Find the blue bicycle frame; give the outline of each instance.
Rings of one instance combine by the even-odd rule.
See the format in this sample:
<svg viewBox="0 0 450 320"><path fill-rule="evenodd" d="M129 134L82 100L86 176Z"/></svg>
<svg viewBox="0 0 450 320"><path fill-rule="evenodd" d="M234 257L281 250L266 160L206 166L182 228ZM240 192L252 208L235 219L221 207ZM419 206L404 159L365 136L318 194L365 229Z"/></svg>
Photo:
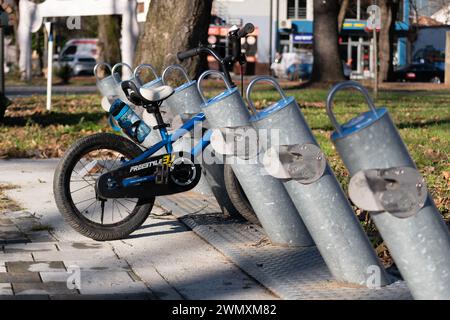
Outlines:
<svg viewBox="0 0 450 320"><path fill-rule="evenodd" d="M133 165L142 161L150 157L163 148L165 148L168 154L173 153L173 144L182 137L193 130L196 124L196 123L205 121L206 117L202 112L196 115L173 133L169 134L166 128L160 128L159 130L162 140L158 143L154 145L137 157L129 161L124 162L123 166ZM209 145L212 132L211 130L207 130L203 135L199 143L191 149L191 154L195 157L198 155ZM130 178L123 181L124 187L127 187L132 185L154 180L155 176L148 176L144 177Z"/></svg>

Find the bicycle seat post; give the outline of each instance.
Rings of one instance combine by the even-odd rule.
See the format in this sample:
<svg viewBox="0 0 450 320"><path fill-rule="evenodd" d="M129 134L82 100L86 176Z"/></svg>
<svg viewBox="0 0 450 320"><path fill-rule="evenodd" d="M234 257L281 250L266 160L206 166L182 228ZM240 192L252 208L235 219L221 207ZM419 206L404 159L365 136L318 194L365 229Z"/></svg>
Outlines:
<svg viewBox="0 0 450 320"><path fill-rule="evenodd" d="M165 129L171 126L170 125L170 124L165 123L165 122L162 116L160 109L162 102L163 101L160 101L156 102L150 102L149 104L145 104L144 107L145 108L147 112L152 113L154 114L157 124L157 125L153 127L154 130L158 130Z"/></svg>

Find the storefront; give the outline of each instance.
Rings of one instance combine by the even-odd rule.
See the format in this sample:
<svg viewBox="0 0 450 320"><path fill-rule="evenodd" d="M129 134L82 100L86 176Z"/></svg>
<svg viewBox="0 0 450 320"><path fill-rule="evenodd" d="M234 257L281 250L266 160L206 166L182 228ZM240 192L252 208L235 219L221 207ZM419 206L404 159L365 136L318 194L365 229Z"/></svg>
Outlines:
<svg viewBox="0 0 450 320"><path fill-rule="evenodd" d="M366 22L368 18L367 7L374 1L352 0L350 4L339 40L341 57L351 70L351 77L357 79L373 77L374 71L374 50L372 33L366 30ZM281 0L276 3L279 15L278 26L278 38L277 51L282 52L298 52L303 53L308 50L312 50L313 36L313 1L307 0ZM409 0L404 0L401 5L396 23L397 34L398 38L395 47L395 59L394 63L399 66L407 64L407 46L406 33L409 29Z"/></svg>

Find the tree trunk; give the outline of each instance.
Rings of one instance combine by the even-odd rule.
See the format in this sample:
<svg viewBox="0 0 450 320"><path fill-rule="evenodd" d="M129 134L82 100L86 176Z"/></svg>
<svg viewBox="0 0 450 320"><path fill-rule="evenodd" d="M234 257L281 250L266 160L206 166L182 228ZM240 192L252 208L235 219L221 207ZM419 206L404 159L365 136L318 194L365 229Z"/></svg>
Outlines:
<svg viewBox="0 0 450 320"><path fill-rule="evenodd" d="M338 17L338 30L339 34L340 34L343 28L343 24L345 20L346 12L349 6L350 0L342 0L341 3L339 12Z"/></svg>
<svg viewBox="0 0 450 320"><path fill-rule="evenodd" d="M120 40L119 41L120 29L118 21L117 16L98 16L98 36L99 62L105 62L110 64L111 66L121 61Z"/></svg>
<svg viewBox="0 0 450 320"><path fill-rule="evenodd" d="M311 82L334 83L339 82L344 80L343 67L339 52L338 35L338 20L339 6L338 1L326 0L314 0L314 20L313 24L314 30L314 42L313 47L314 57L313 72Z"/></svg>
<svg viewBox="0 0 450 320"><path fill-rule="evenodd" d="M212 0L152 0L150 6L144 30L139 39L136 52L135 61L136 64L147 63L154 65L158 72L162 71L163 67L179 62L176 56L178 52L183 51L197 47L201 43L206 43L211 16ZM198 76L201 71L207 67L206 57L202 56L194 59L187 59L183 63L192 77Z"/></svg>
<svg viewBox="0 0 450 320"><path fill-rule="evenodd" d="M391 80L394 70L393 62L394 58L395 25L397 15L399 8L399 1L395 0L380 0L379 4L381 9L381 27L379 39L379 82L382 82Z"/></svg>

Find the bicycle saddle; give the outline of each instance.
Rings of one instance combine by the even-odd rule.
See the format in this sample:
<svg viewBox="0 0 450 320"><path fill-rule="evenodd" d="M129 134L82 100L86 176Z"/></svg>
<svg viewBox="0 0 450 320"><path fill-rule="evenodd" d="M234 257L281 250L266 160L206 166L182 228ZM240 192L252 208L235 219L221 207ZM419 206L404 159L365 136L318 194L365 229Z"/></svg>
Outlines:
<svg viewBox="0 0 450 320"><path fill-rule="evenodd" d="M157 102L162 101L166 99L171 96L174 92L173 88L169 86L163 86L159 87L153 88L140 87L139 92L143 98L144 98L148 101L153 102Z"/></svg>
<svg viewBox="0 0 450 320"><path fill-rule="evenodd" d="M126 80L121 83L121 87L129 101L134 104L143 106L152 104L159 103L164 100L171 96L174 92L173 88L166 86L159 87L155 88L147 88L143 87L139 88L134 82L130 80Z"/></svg>

